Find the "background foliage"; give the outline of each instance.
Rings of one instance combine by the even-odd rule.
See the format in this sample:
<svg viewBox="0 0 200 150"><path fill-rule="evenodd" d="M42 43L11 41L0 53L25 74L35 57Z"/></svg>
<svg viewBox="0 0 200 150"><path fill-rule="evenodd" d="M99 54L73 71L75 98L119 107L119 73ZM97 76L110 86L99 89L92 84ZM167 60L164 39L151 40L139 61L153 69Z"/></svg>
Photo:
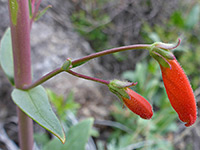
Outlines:
<svg viewBox="0 0 200 150"><path fill-rule="evenodd" d="M102 150L126 150L141 149L168 150L179 149L190 150L194 149L200 138L199 131L199 121L192 127L186 129L182 123L177 119L178 117L170 105L163 86L161 75L157 62L149 57L147 52L137 52L120 53L116 53L112 56L104 57L100 61L105 70L112 72L113 76L138 83L133 89L148 99L153 106L154 112L154 117L150 120L143 120L123 107L123 105L114 98L110 107L104 106L111 110L108 118L105 118L110 120L83 119L79 122L79 117L76 112L82 107L74 99L73 90L66 95L58 95L51 90L47 89L48 96L61 121L66 133L68 142L64 145L55 139L54 136L46 132L36 132L35 139L39 149L68 149L79 150L84 149L91 150L95 149ZM86 1L73 0L76 6L71 15L71 20L76 31L84 38L89 41L94 51L100 51L107 48L137 43L151 43L155 41L172 42L176 41L179 36L182 40L181 45L173 52L183 67L191 82L192 86L195 91L197 100L197 104L199 104L200 72L200 36L200 6L199 2L195 0L188 2L176 1L173 0L173 5L165 5L172 2L172 1L132 1L126 0L122 1L96 0L84 0ZM166 11L165 6L172 7L170 12ZM139 10L134 6L141 6Z"/></svg>
<svg viewBox="0 0 200 150"><path fill-rule="evenodd" d="M171 106L166 95L162 81L160 69L156 61L149 57L147 53L145 52L138 54L135 60L141 60L133 67L126 67L126 70L121 69L118 75L123 79L133 82L138 82L138 85L132 88L149 100L154 107L154 117L150 120L144 120L138 117L126 109L122 109L123 105L119 102L114 102L111 107L110 117L113 120L106 125L110 126L103 130L93 130L93 137L96 143L98 150L122 150L143 149L166 150L171 150L180 148L176 142L174 133L178 133L179 128L184 126L177 126L180 122L177 115ZM199 76L200 72L200 62L199 64L200 50L199 40L200 27L199 23L200 7L199 2L195 1L187 6L183 3L170 14L167 19L157 22L153 22L143 19L141 27L139 31L139 39L145 43L151 43L156 41L173 42L180 38L182 39L181 44L174 52L178 60L182 65L191 82L193 89L197 89L200 85L200 80ZM75 28L84 38L88 40L95 51L99 51L112 46L112 40L116 38L112 36L111 32L106 32L111 28L116 28L115 19L105 6L113 3L106 1L97 1L90 2L92 1L87 1L83 3L79 2L78 8L71 17L71 19ZM78 104L72 101L72 96L67 97L71 100L64 101L62 96L58 96L50 91L48 91L52 102L56 108L58 114L63 121L66 122L67 114L68 110L75 109L79 109ZM125 54L117 53L114 54L112 59L122 64L128 60L129 62L133 61ZM190 142L186 141L191 146L186 146L185 149L194 149ZM119 46L125 43L125 38L121 43L117 42ZM103 132L108 132L110 136L104 136ZM150 1L148 2L147 7L152 5ZM124 34L119 33L121 37Z"/></svg>
<svg viewBox="0 0 200 150"><path fill-rule="evenodd" d="M177 133L178 128L177 125L177 115L170 105L162 83L161 75L158 64L145 53L142 55L143 60L137 63L134 70L128 67L129 70L121 70L122 72L118 74L124 79L134 82L138 81L138 85L133 89L148 99L154 105L154 116L152 120L147 121L139 118L126 109L122 109L122 104L115 102L111 110L111 118L116 122L124 125L127 130L120 128L113 128L106 143L103 141L97 139L97 145L100 150L106 149L110 150L147 149L161 149L165 150L174 149L179 149L179 145L172 139L176 138L173 133ZM200 85L200 65L199 58L200 52L199 37L200 27L199 23L200 11L200 5L198 1L194 1L190 3L181 3L168 17L159 22L147 21L143 19L140 31L140 37L144 43L151 43L156 41L169 42L174 42L180 37L182 41L181 44L174 52L174 53L178 60L182 65L191 82L193 89L196 90ZM72 20L78 32L87 39L89 40L93 48L98 51L99 50L110 46L112 40L109 40L112 38L110 32L104 32L108 29L116 26L115 21L109 13L104 13L107 11L101 11L98 6L97 9L91 9L88 14L86 10L77 11L72 17ZM127 60L132 61L125 54L117 53L113 55L116 61L123 63ZM190 145L185 147L185 149L194 149L194 147ZM96 1L96 6L103 4L100 1ZM87 29L91 28L90 32L85 32L87 27ZM152 2L148 1L150 6Z"/></svg>

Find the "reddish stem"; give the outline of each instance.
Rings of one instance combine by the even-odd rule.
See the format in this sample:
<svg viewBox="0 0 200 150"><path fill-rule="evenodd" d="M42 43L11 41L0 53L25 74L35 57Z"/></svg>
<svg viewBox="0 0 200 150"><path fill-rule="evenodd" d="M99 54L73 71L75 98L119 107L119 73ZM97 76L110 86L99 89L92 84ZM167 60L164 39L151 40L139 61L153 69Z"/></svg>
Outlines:
<svg viewBox="0 0 200 150"><path fill-rule="evenodd" d="M14 1L8 0L9 5L10 23L11 28L12 44L13 49L14 67L14 77L16 88L20 89L25 85L31 84L32 80L31 77L31 56L30 49L31 51L30 44L30 28L29 11L29 7L28 0L18 0ZM23 150L32 150L33 148L33 125L32 120L17 107L18 117L19 139L20 145L20 149ZM12 6L14 2L15 3L17 3L18 7L17 9L16 5ZM16 15L16 23L15 20L14 22L15 18L13 15ZM13 9L15 9L14 11L13 13Z"/></svg>
<svg viewBox="0 0 200 150"><path fill-rule="evenodd" d="M146 44L139 44L137 45L132 45L119 47L110 49L95 53L89 55L79 59L72 61L72 66L77 66L75 65L80 64L84 62L92 59L95 58L110 54L117 52L128 51L126 50L141 49L147 49L152 45Z"/></svg>
<svg viewBox="0 0 200 150"><path fill-rule="evenodd" d="M37 86L43 83L49 79L60 73L64 71L64 70L61 69L63 68L58 68L48 73L42 77L38 80L31 84L27 85L26 85L21 89L25 90L28 90Z"/></svg>
<svg viewBox="0 0 200 150"><path fill-rule="evenodd" d="M132 45L120 47L110 49L106 50L96 53L94 53L71 62L72 63L72 67L74 68L80 64L85 63L83 62L88 61L94 58L95 58L110 54L117 52L126 51L126 50L143 49L147 49L152 45L144 44L139 44L137 45ZM28 85L23 86L22 90L27 90L35 87L43 83L49 79L60 73L64 71L66 71L61 68L58 68L50 72L33 83ZM76 73L70 70L68 70L67 72L75 76L83 78L105 84L109 84L108 81L103 80L91 77L86 76L81 74Z"/></svg>
<svg viewBox="0 0 200 150"><path fill-rule="evenodd" d="M32 26L32 24L34 21L35 17L36 17L39 10L39 6L40 6L42 0L35 0L37 1L34 0L34 5L36 4L36 6L34 6L34 10L33 11L33 15L30 21L30 26Z"/></svg>
<svg viewBox="0 0 200 150"><path fill-rule="evenodd" d="M109 81L104 80L97 78L91 77L81 74L75 72L71 70L68 70L67 72L77 77L83 78L84 79L93 81L101 83L107 85L111 82Z"/></svg>

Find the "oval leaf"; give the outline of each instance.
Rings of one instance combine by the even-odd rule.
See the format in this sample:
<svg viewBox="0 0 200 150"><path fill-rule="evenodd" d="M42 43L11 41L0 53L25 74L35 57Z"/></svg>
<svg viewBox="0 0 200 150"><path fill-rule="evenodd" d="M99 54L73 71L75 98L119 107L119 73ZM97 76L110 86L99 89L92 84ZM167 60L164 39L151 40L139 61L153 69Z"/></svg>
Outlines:
<svg viewBox="0 0 200 150"><path fill-rule="evenodd" d="M65 141L65 135L60 123L58 119L52 109L50 104L48 100L48 97L45 90L42 86L39 86L32 89L25 91L17 89L14 89L12 93L12 98L16 105L25 113L31 118L35 121L40 125L52 133L56 136L64 143Z"/></svg>
<svg viewBox="0 0 200 150"><path fill-rule="evenodd" d="M43 149L44 150L77 150L85 150L85 146L87 142L91 132L91 130L93 123L94 119L93 118L89 118L89 119L84 120L79 123L76 125L71 127L68 132L67 135L68 135L67 139L68 139L66 143L65 144L61 144L57 139L54 139L47 144Z"/></svg>
<svg viewBox="0 0 200 150"><path fill-rule="evenodd" d="M13 57L12 48L11 35L10 28L8 28L4 34L1 40L0 51L0 60L1 66L11 83L14 84L14 72Z"/></svg>
<svg viewBox="0 0 200 150"><path fill-rule="evenodd" d="M87 119L72 127L70 129L68 133L69 136L67 141L64 145L62 150L85 150L85 146L87 142L91 132L90 133L93 123L93 118L88 118L90 119Z"/></svg>

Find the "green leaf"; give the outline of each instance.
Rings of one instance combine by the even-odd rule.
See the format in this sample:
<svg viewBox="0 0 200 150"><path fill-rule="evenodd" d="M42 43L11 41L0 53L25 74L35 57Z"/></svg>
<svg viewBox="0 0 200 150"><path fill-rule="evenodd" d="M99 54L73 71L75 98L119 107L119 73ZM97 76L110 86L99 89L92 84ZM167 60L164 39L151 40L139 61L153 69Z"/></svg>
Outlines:
<svg viewBox="0 0 200 150"><path fill-rule="evenodd" d="M47 93L49 97L50 102L54 105L57 111L57 114L62 122L63 119L63 121L66 120L66 116L67 114L66 112L70 110L70 111L74 111L80 107L79 103L76 103L74 100L74 93L71 91L68 95L66 100L65 101L63 96L60 96L55 93L49 89L46 89Z"/></svg>
<svg viewBox="0 0 200 150"><path fill-rule="evenodd" d="M46 144L42 150L61 150L63 148L63 144L61 143L60 142L58 139L55 139L51 140L47 145Z"/></svg>
<svg viewBox="0 0 200 150"><path fill-rule="evenodd" d="M53 6L49 5L41 11L38 12L37 15L34 20L35 21L39 20L46 12L46 11Z"/></svg>
<svg viewBox="0 0 200 150"><path fill-rule="evenodd" d="M199 17L200 13L200 7L197 3L196 6L195 4L189 14L188 19L187 17L186 24L185 25L187 29L192 29L199 21L199 19L200 15Z"/></svg>
<svg viewBox="0 0 200 150"><path fill-rule="evenodd" d="M179 11L175 11L171 16L170 20L171 20L173 24L177 26L182 28L183 26L184 28L184 18L182 17L182 13Z"/></svg>
<svg viewBox="0 0 200 150"><path fill-rule="evenodd" d="M161 40L158 34L154 32L150 32L148 35L150 39L154 42L161 42Z"/></svg>
<svg viewBox="0 0 200 150"><path fill-rule="evenodd" d="M130 70L131 71L126 71L122 73L122 78L128 80L132 82L135 82L136 78L136 75L134 71Z"/></svg>
<svg viewBox="0 0 200 150"><path fill-rule="evenodd" d="M93 123L93 118L90 118L81 122L75 126L71 127L68 133L69 136L67 141L64 146L63 150L85 150L85 146L88 140Z"/></svg>
<svg viewBox="0 0 200 150"><path fill-rule="evenodd" d="M31 19L32 17L33 13L32 15L32 9L31 0L27 0L29 1L29 15Z"/></svg>
<svg viewBox="0 0 200 150"><path fill-rule="evenodd" d="M43 149L44 150L77 150L85 150L85 146L88 140L92 126L93 122L93 121L92 117L81 122L74 126L72 126L67 134L68 135L66 143L64 145L60 143L57 139L54 139L47 144Z"/></svg>
<svg viewBox="0 0 200 150"><path fill-rule="evenodd" d="M16 0L9 0L9 4L11 17L12 24L15 25L17 24L17 20L18 10L18 1Z"/></svg>
<svg viewBox="0 0 200 150"><path fill-rule="evenodd" d="M10 28L8 28L4 34L1 41L0 50L0 60L1 66L4 71L10 82L14 85L14 72L13 57L12 50L11 33Z"/></svg>
<svg viewBox="0 0 200 150"><path fill-rule="evenodd" d="M64 143L65 141L65 135L60 123L52 109L50 104L48 100L48 97L45 90L42 86L39 86L32 89L25 91L17 89L14 89L12 93L12 98L16 105L25 113L31 118L35 121L40 125L52 133L56 136Z"/></svg>
<svg viewBox="0 0 200 150"><path fill-rule="evenodd" d="M140 62L142 63L137 63L135 73L136 71L136 76L135 80L139 81L138 82L138 88L143 89L143 85L145 85L147 74L147 63L145 62Z"/></svg>
<svg viewBox="0 0 200 150"><path fill-rule="evenodd" d="M49 135L44 133L45 132L41 132L37 133L34 133L34 139L37 144L39 147L44 145L48 143L50 139L49 140Z"/></svg>

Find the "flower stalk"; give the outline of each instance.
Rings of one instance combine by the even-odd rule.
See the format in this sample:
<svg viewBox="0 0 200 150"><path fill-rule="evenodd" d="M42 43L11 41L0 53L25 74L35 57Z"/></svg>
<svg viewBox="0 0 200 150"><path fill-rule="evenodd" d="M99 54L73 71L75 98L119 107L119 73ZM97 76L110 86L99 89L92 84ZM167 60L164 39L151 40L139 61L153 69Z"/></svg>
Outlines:
<svg viewBox="0 0 200 150"><path fill-rule="evenodd" d="M107 85L111 82L109 81L103 80L98 78L92 77L87 76L82 74L77 73L71 70L66 71L70 74L75 76L81 78L88 80L89 80L103 84Z"/></svg>
<svg viewBox="0 0 200 150"><path fill-rule="evenodd" d="M28 85L24 85L23 88L20 89L24 90L28 90L33 88L45 82L58 74L64 71L62 68L58 68L48 73L42 77L38 80L33 83Z"/></svg>
<svg viewBox="0 0 200 150"><path fill-rule="evenodd" d="M56 69L48 73L47 74L36 81L35 82L28 85L24 85L21 89L26 90L28 90L37 86L45 82L53 77L58 74L64 71L65 71L75 76L90 80L91 80L104 84L108 84L108 81L103 81L105 80L98 79L91 77L86 76L76 73L69 69L77 67L92 59L106 55L114 53L119 52L130 50L143 49L148 49L152 46L149 44L138 44L136 45L132 45L120 47L110 49L95 53L89 55L72 61L72 60L68 58L64 63L62 67ZM71 65L67 66L69 62L69 64Z"/></svg>
<svg viewBox="0 0 200 150"><path fill-rule="evenodd" d="M84 63L92 59L106 55L118 52L121 52L129 50L144 49L148 49L152 46L148 44L138 44L136 45L132 45L119 47L106 50L92 54L89 55L76 60L72 61L72 64L73 68L83 64Z"/></svg>

